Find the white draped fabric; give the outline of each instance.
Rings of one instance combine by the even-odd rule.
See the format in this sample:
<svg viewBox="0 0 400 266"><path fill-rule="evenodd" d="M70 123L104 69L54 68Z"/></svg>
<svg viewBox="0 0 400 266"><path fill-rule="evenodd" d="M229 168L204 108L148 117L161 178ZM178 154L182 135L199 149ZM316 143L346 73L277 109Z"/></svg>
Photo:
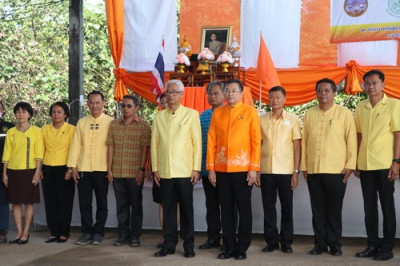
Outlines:
<svg viewBox="0 0 400 266"><path fill-rule="evenodd" d="M280 68L298 67L299 61L300 22L301 8L301 1L297 0L265 1L253 0L241 0L241 52L242 50L241 66L247 68L256 66L259 48L260 32L261 31L275 66L275 67Z"/></svg>
<svg viewBox="0 0 400 266"><path fill-rule="evenodd" d="M136 0L124 1L124 42L123 53L120 66L128 71L137 72L152 71L158 54L161 48L162 39L164 38L165 43L164 62L166 71L171 71L174 69L173 60L176 56L177 44L176 0L154 0L150 1Z"/></svg>
<svg viewBox="0 0 400 266"><path fill-rule="evenodd" d="M337 66L345 66L348 61L353 59L357 61L357 63L363 66L374 65L378 65L397 66L398 40L389 40L387 41L374 41L362 42L342 43L338 45L338 55Z"/></svg>

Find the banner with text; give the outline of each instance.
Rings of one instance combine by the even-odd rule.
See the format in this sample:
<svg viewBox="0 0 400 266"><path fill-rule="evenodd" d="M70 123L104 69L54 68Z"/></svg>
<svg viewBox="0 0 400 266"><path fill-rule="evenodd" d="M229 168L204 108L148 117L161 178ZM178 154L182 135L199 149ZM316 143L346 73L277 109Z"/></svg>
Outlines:
<svg viewBox="0 0 400 266"><path fill-rule="evenodd" d="M400 0L330 0L331 16L331 25L330 27L331 43L381 40L400 39Z"/></svg>

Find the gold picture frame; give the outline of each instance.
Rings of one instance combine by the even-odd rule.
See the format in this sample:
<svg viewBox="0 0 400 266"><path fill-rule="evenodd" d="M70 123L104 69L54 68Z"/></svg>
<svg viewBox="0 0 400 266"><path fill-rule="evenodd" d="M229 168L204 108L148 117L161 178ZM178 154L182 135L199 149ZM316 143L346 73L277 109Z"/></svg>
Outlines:
<svg viewBox="0 0 400 266"><path fill-rule="evenodd" d="M214 34L213 33L217 35L217 39L216 40L221 42L222 44L221 50L219 54L220 54L224 51L227 50L231 42L232 36L232 26L202 26L201 45L201 52L205 47L209 48L209 44L211 40L211 34Z"/></svg>

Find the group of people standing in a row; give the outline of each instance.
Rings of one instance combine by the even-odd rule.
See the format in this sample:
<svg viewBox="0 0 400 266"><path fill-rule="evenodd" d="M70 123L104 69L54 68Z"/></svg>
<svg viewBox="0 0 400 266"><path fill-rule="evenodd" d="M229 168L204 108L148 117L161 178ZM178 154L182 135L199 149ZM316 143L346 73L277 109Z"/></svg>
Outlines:
<svg viewBox="0 0 400 266"><path fill-rule="evenodd" d="M224 83L217 81L210 83L207 89L208 101L212 108L199 115L196 111L180 104L185 86L178 80L169 80L165 86L166 109L155 114L151 130L148 121L138 117L139 102L135 96L125 96L121 102L122 118L115 120L103 113L104 97L101 92L93 91L87 96L90 115L79 120L76 128L65 122L68 117L68 106L59 101L50 107L53 124L44 126L41 131L28 123L34 112L29 104L20 101L14 108L17 124L15 128L1 120L2 130L7 132L3 157L3 181L6 187L6 198L12 205L18 234L9 243L26 244L29 239L29 227L33 214L33 204L39 201L38 184L42 179L47 221L51 235L45 242L66 242L69 236L75 182L78 188L82 233L76 244L101 244L108 212L107 205L108 183L112 183L116 198L119 236L114 245L130 244L133 248L140 246L143 214L142 201L143 180L151 172L158 187L163 211L163 242L155 256L162 257L174 253L178 240L177 207L180 215L180 235L183 240L184 256L188 258L194 257L194 225L193 186L201 177L206 199L208 238L199 248L204 249L220 247L222 230L222 250L217 259L246 259L246 252L251 243L252 227L251 194L253 185L261 187L264 215L264 235L267 246L261 251L270 252L280 249L285 253L292 253L293 231L293 191L297 186L300 170L308 183L313 217L312 221L316 244L309 254L318 255L328 251L335 256L341 256L342 208L347 180L353 171L360 179L364 200L365 222L368 239L367 248L355 255L359 257L373 257L377 260L392 259L396 228L394 200L394 180L399 177L400 154L400 101L386 96L384 92L384 73L375 69L364 74L364 87L369 99L359 103L354 116L346 107L335 104L336 84L330 79L321 79L316 84L317 105L306 112L302 133L298 116L284 111L286 96L284 88L278 86L269 90L269 104L273 111L259 116L255 108L242 103L243 85L240 80L230 80ZM383 213L384 239L379 239L377 201L379 195ZM281 204L281 232L278 233L275 206L278 194ZM93 190L96 197L96 222L92 216L92 200ZM1 220L0 242L7 229ZM25 227L22 226L22 204L25 204ZM149 146L151 155L150 163L148 159Z"/></svg>

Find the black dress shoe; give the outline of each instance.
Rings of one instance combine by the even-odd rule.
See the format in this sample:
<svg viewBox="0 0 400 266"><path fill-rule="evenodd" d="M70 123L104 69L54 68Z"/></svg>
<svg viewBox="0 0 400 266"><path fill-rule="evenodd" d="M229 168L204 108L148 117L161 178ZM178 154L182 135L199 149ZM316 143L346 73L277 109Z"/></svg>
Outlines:
<svg viewBox="0 0 400 266"><path fill-rule="evenodd" d="M218 255L218 259L228 259L235 256L235 253L233 251L227 250L229 251L225 251L221 253Z"/></svg>
<svg viewBox="0 0 400 266"><path fill-rule="evenodd" d="M21 238L18 242L18 245L23 245L28 243L30 236L29 234L28 237L26 240L21 240Z"/></svg>
<svg viewBox="0 0 400 266"><path fill-rule="evenodd" d="M207 239L205 243L199 246L199 249L210 249L215 247L219 247L220 245L220 239L214 240L210 239Z"/></svg>
<svg viewBox="0 0 400 266"><path fill-rule="evenodd" d="M319 255L325 252L329 252L328 251L327 247L324 247L320 245L316 245L309 253L311 255Z"/></svg>
<svg viewBox="0 0 400 266"><path fill-rule="evenodd" d="M174 254L175 252L174 250L170 250L166 248L162 248L160 251L154 254L155 257L164 257L169 254Z"/></svg>
<svg viewBox="0 0 400 266"><path fill-rule="evenodd" d="M58 238L56 237L50 237L44 242L47 243L51 243L56 242Z"/></svg>
<svg viewBox="0 0 400 266"><path fill-rule="evenodd" d="M361 258L367 258L375 256L375 255L378 251L378 248L371 246L368 247L364 250L360 252L356 253L356 257Z"/></svg>
<svg viewBox="0 0 400 266"><path fill-rule="evenodd" d="M267 246L261 250L264 252L271 252L275 250L279 250L279 244L267 244Z"/></svg>
<svg viewBox="0 0 400 266"><path fill-rule="evenodd" d="M13 238L15 239L11 239L7 242L10 244L18 244L18 243L20 240L20 238Z"/></svg>
<svg viewBox="0 0 400 266"><path fill-rule="evenodd" d="M188 249L184 251L184 257L187 258L191 258L195 257L195 253L193 249Z"/></svg>
<svg viewBox="0 0 400 266"><path fill-rule="evenodd" d="M281 251L284 253L292 253L293 251L291 246L289 245L281 245Z"/></svg>
<svg viewBox="0 0 400 266"><path fill-rule="evenodd" d="M331 247L330 250L330 254L334 256L341 256L342 254L342 252L341 247Z"/></svg>
<svg viewBox="0 0 400 266"><path fill-rule="evenodd" d="M384 261L389 260L393 258L393 254L392 251L382 251L378 252L374 258L374 260L379 261Z"/></svg>
<svg viewBox="0 0 400 266"><path fill-rule="evenodd" d="M58 238L57 241L57 243L64 243L68 241L68 237L65 238L61 239L63 238Z"/></svg>
<svg viewBox="0 0 400 266"><path fill-rule="evenodd" d="M246 252L239 251L239 253L238 251L235 257L236 260L245 260L247 257Z"/></svg>

